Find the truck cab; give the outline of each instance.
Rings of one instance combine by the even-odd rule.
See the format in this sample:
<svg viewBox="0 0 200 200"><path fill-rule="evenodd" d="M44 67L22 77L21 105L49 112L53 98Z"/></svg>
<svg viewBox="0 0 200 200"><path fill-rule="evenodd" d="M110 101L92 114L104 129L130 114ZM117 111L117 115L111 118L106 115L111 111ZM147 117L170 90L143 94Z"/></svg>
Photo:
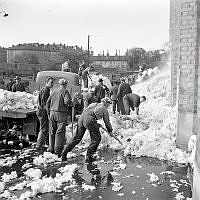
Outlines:
<svg viewBox="0 0 200 200"><path fill-rule="evenodd" d="M39 90L45 86L45 82L48 77L51 77L55 79L55 80L54 84L53 89L57 88L59 86L58 81L59 79L63 78L67 80L68 82L67 88L70 93L71 97L72 96L77 92L81 92L81 86L79 83L79 79L78 74L69 72L59 71L42 71L37 73L36 82L29 85L29 90L32 92Z"/></svg>

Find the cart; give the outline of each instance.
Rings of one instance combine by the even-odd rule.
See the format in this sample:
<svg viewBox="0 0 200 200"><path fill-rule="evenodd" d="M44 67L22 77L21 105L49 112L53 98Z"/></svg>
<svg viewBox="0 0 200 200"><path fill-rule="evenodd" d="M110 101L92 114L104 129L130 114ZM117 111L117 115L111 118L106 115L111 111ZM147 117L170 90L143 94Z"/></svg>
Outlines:
<svg viewBox="0 0 200 200"><path fill-rule="evenodd" d="M6 111L0 110L0 119L5 122L7 123L7 127L9 130L9 121L14 120L15 120L19 121L22 126L22 135L27 136L37 136L38 119L37 118L36 114L36 110L28 109L18 109L14 110L8 110Z"/></svg>

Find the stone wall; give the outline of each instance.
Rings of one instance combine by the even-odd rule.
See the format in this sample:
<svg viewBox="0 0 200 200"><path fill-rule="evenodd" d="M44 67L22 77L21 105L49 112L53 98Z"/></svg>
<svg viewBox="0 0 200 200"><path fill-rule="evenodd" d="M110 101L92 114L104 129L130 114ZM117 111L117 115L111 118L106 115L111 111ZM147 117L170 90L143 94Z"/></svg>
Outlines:
<svg viewBox="0 0 200 200"><path fill-rule="evenodd" d="M194 174L193 195L193 200L199 200L200 198L200 153L200 134L199 130L200 114L200 77L199 79L200 71L199 55L200 29L200 0L171 0L170 38L172 46L171 47L171 60L172 68L171 72L172 100L172 105L178 104L177 139L176 137L177 146L187 151L187 146L189 139L192 134L197 134L197 148L195 166Z"/></svg>

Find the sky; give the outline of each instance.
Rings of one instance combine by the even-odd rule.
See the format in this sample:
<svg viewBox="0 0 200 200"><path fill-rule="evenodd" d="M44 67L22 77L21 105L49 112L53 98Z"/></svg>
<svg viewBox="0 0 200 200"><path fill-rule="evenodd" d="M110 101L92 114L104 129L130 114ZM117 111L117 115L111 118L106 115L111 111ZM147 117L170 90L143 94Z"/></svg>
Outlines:
<svg viewBox="0 0 200 200"><path fill-rule="evenodd" d="M4 10L10 15L7 17L3 17L3 13L0 14L0 46L7 47L21 43L58 43L62 43L68 45L77 45L87 49L87 36L90 35L90 49L96 54L109 51L110 55L115 54L116 50L120 50L120 55L124 54L126 50L135 47L140 47L149 50L160 49L165 42L169 40L169 34L170 0L0 0L0 11Z"/></svg>

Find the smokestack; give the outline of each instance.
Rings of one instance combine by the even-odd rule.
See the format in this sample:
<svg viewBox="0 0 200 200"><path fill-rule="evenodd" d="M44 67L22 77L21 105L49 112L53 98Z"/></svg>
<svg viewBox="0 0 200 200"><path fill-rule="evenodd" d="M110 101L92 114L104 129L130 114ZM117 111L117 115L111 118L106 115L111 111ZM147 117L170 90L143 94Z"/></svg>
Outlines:
<svg viewBox="0 0 200 200"><path fill-rule="evenodd" d="M103 51L103 57L104 55L104 49Z"/></svg>
<svg viewBox="0 0 200 200"><path fill-rule="evenodd" d="M116 57L118 54L117 53L117 49L116 52Z"/></svg>

